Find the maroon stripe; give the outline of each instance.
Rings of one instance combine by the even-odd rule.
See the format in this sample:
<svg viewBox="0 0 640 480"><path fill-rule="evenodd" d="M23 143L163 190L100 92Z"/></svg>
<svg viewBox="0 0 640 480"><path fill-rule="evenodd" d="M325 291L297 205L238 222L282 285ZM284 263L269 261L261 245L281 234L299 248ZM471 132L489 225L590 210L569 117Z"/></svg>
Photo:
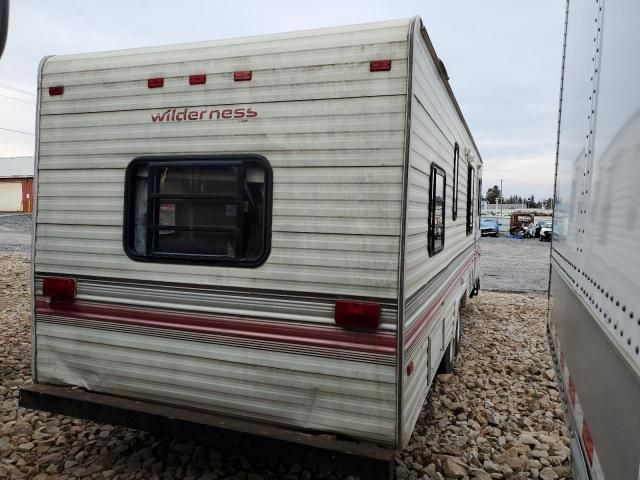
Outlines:
<svg viewBox="0 0 640 480"><path fill-rule="evenodd" d="M131 308L79 301L50 303L46 297L38 297L36 301L36 314L58 316L120 324L132 325L209 334L329 348L390 355L395 354L395 333L369 333L349 331L333 325L323 326L311 326L260 319L252 320L244 318L225 317L160 310Z"/></svg>
<svg viewBox="0 0 640 480"><path fill-rule="evenodd" d="M418 320L409 328L405 334L405 343L404 348L407 349L411 347L415 342L424 328L434 319L434 315L443 301L450 293L459 279L461 278L469 264L474 260L475 252L460 269L458 273L452 279L447 287L428 307Z"/></svg>

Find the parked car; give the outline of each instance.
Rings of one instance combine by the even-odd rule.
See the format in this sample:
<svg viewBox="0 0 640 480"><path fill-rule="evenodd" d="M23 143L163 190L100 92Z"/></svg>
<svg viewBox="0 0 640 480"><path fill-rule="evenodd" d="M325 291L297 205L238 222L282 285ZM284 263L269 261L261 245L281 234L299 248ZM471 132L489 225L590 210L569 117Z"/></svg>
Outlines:
<svg viewBox="0 0 640 480"><path fill-rule="evenodd" d="M546 241L550 242L552 237L552 223L553 222L549 221L543 223L540 230L540 241Z"/></svg>
<svg viewBox="0 0 640 480"><path fill-rule="evenodd" d="M499 237L499 224L497 220L492 220L486 219L481 221L480 226L481 232L481 236L488 236Z"/></svg>

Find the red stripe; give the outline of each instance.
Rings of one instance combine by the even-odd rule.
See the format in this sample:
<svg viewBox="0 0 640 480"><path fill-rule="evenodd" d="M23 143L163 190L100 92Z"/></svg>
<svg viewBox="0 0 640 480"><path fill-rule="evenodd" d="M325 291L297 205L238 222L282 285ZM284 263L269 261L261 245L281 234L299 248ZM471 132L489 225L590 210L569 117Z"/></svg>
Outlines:
<svg viewBox="0 0 640 480"><path fill-rule="evenodd" d="M141 326L206 334L224 335L234 337L278 342L389 355L395 354L395 335L391 333L369 333L349 331L333 325L320 327L278 322L261 319L250 320L245 318L223 317L182 313L173 311L130 308L77 301L65 303L57 302L52 305L43 297L39 297L36 302L36 315L51 315L121 324Z"/></svg>
<svg viewBox="0 0 640 480"><path fill-rule="evenodd" d="M590 466L593 462L593 455L594 449L593 442L589 427L586 419L583 419L582 433L582 437L584 446L588 459Z"/></svg>
<svg viewBox="0 0 640 480"><path fill-rule="evenodd" d="M419 319L415 321L405 334L405 349L410 347L418 338L422 330L433 320L435 312L436 312L444 299L448 296L464 273L466 269L473 260L476 255L472 255L462 267L457 275L452 279L447 287L429 306Z"/></svg>

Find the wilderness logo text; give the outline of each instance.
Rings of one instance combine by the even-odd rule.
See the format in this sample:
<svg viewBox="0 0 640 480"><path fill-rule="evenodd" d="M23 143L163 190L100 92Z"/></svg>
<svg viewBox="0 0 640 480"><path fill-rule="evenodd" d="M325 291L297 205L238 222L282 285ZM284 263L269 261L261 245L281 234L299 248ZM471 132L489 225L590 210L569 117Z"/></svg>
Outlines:
<svg viewBox="0 0 640 480"><path fill-rule="evenodd" d="M243 120L254 118L258 116L258 112L252 107L230 108L212 107L206 108L171 108L164 110L150 113L150 118L153 123L160 123L190 121L229 120L230 119Z"/></svg>

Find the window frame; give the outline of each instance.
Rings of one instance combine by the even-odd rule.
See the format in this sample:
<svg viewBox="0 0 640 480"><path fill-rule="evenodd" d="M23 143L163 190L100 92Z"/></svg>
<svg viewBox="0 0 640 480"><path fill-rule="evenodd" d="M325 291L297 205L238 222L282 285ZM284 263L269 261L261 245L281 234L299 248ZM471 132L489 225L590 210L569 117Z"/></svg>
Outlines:
<svg viewBox="0 0 640 480"><path fill-rule="evenodd" d="M256 268L265 263L271 252L272 224L273 171L271 165L264 156L256 154L212 154L210 155L170 155L137 157L130 161L125 172L124 206L123 217L123 247L127 256L135 261L155 263L186 264L248 268ZM150 238L157 225L149 229L151 222L147 216L146 229L145 253L141 254L132 249L135 227L136 187L131 175L141 166L145 166L149 169L167 167L204 166L245 166L248 161L259 164L265 172L264 215L262 242L263 248L259 257L248 260L215 255L161 252L152 252ZM191 198L197 199L198 194L162 194L151 188L152 176L149 172L147 187L147 215L153 215L154 219L160 215L160 201L157 209L152 209L151 198L167 197L176 199ZM212 194L202 194L201 199L230 196ZM238 182L243 178L238 174ZM217 227L211 227L212 232Z"/></svg>
<svg viewBox="0 0 640 480"><path fill-rule="evenodd" d="M480 169L478 169L477 200L477 220L478 230L480 227L481 216L482 208L482 178Z"/></svg>
<svg viewBox="0 0 640 480"><path fill-rule="evenodd" d="M467 181L467 195L466 226L466 234L467 236L473 233L474 229L474 211L476 207L476 203L474 202L475 172L474 167L468 162Z"/></svg>
<svg viewBox="0 0 640 480"><path fill-rule="evenodd" d="M459 185L459 173L460 153L460 149L459 145L456 141L454 147L453 172L453 181L452 204L452 220L455 221L457 220L458 212L458 201L459 193L458 195Z"/></svg>
<svg viewBox="0 0 640 480"><path fill-rule="evenodd" d="M445 244L446 216L446 171L433 162L430 168L429 191L428 221L427 244L429 256L433 256L444 250ZM435 224L435 199L437 175L442 175L442 190L443 194L442 201L442 238L438 247L435 244L434 234Z"/></svg>

